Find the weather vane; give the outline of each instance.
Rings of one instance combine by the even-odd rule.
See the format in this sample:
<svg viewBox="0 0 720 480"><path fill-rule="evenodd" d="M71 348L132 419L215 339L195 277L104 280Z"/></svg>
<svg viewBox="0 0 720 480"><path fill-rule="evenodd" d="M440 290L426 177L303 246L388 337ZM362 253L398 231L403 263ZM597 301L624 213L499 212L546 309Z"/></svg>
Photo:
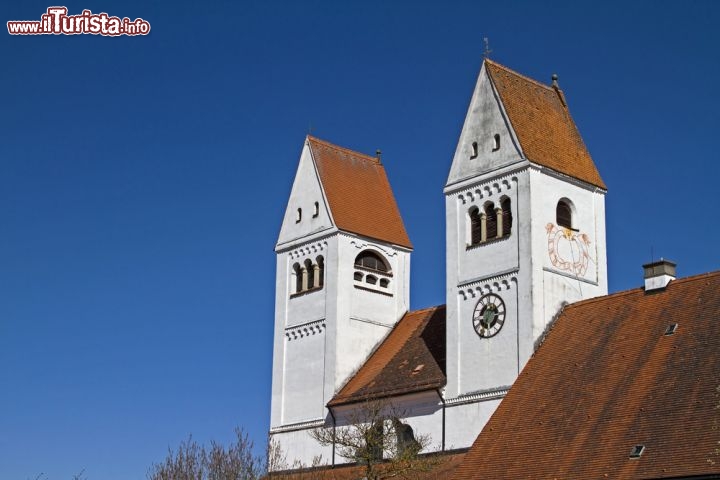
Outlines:
<svg viewBox="0 0 720 480"><path fill-rule="evenodd" d="M483 55L485 59L488 59L492 51L489 47L489 41L488 37L484 37L483 39L484 45L484 50Z"/></svg>

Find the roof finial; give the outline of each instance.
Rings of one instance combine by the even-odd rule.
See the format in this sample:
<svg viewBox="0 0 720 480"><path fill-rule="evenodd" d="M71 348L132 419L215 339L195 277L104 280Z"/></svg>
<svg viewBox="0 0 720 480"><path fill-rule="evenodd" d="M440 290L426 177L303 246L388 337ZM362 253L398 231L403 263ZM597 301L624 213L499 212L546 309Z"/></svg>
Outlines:
<svg viewBox="0 0 720 480"><path fill-rule="evenodd" d="M376 152L376 157L378 161L378 163L382 164L382 157L381 159L382 153L380 149L377 149Z"/></svg>
<svg viewBox="0 0 720 480"><path fill-rule="evenodd" d="M558 77L559 76L555 73L553 73L551 78L552 80L552 86L555 88L559 88Z"/></svg>
<svg viewBox="0 0 720 480"><path fill-rule="evenodd" d="M489 41L488 37L483 37L484 47L483 56L485 59L489 59L490 53L492 53L492 51L489 47Z"/></svg>

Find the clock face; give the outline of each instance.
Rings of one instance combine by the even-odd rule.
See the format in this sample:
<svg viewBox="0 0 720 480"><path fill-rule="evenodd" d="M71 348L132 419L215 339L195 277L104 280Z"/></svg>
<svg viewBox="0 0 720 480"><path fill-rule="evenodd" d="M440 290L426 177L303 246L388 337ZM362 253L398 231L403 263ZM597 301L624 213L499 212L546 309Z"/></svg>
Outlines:
<svg viewBox="0 0 720 480"><path fill-rule="evenodd" d="M493 294L488 294L479 299L474 311L472 320L474 328L478 335L485 338L491 337L497 334L504 324L506 311L503 300L497 295Z"/></svg>

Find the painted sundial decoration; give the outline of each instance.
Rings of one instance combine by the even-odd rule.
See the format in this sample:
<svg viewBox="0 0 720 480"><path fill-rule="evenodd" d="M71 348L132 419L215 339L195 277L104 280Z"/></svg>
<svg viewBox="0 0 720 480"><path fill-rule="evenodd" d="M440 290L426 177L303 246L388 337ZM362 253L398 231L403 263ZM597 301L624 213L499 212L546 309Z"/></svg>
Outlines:
<svg viewBox="0 0 720 480"><path fill-rule="evenodd" d="M505 305L501 297L495 294L487 294L480 298L474 310L472 320L474 329L479 336L485 338L489 338L494 336L499 332L503 325L505 320L506 310Z"/></svg>
<svg viewBox="0 0 720 480"><path fill-rule="evenodd" d="M591 260L589 250L590 240L587 234L578 232L572 229L548 223L546 227L548 238L548 251L551 264L559 270L566 271L576 276L584 276L588 269L589 264Z"/></svg>

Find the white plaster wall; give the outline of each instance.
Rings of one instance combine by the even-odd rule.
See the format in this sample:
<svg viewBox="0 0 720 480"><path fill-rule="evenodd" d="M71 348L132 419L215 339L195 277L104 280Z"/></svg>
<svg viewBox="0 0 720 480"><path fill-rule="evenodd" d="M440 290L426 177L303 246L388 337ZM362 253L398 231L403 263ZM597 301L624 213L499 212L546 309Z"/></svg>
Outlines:
<svg viewBox="0 0 720 480"><path fill-rule="evenodd" d="M270 438L280 447L282 454L286 456L286 465L280 467L280 469L287 469L307 467L313 465L314 458L319 457L319 465L327 465L332 463L332 447L328 446L322 446L309 435L312 428L307 428L283 432L271 433Z"/></svg>
<svg viewBox="0 0 720 480"><path fill-rule="evenodd" d="M458 346L459 363L457 387L460 394L482 391L512 385L519 372L517 345L519 317L517 299L518 293L517 276L512 274L483 282L479 282L467 287L464 294L457 296L457 311L459 315L458 330L459 337ZM490 293L496 294L503 299L506 311L504 324L498 333L490 338L480 337L475 331L471 320L477 304L481 297Z"/></svg>
<svg viewBox="0 0 720 480"><path fill-rule="evenodd" d="M450 405L446 407L446 450L461 448L466 448L471 446L500 403L501 399L495 399L457 405Z"/></svg>
<svg viewBox="0 0 720 480"><path fill-rule="evenodd" d="M404 423L410 425L416 438L422 435L428 438L428 447L422 451L427 452L442 450L442 403L436 391L425 391L417 393L393 397L387 401L387 405L383 412L385 416L398 418ZM357 404L335 407L334 413L338 426L347 426L356 424L363 416L363 409L368 407L362 402ZM337 458L338 463L348 461Z"/></svg>
<svg viewBox="0 0 720 480"><path fill-rule="evenodd" d="M533 322L532 333L533 343L545 331L548 324L554 319L565 304L607 294L607 266L606 253L604 191L586 184L566 178L558 178L557 174L534 168L530 170L531 186L531 204L533 264L539 266L533 270ZM559 200L564 198L570 200L574 206L573 227L578 230L558 233L556 223L556 207ZM553 264L551 250L558 256L558 243L560 258L567 257L572 261L573 254L580 252L587 256L587 268L575 268L567 270ZM532 354L532 349L524 348L521 359L523 366ZM574 261L578 262L583 255L579 255Z"/></svg>
<svg viewBox="0 0 720 480"><path fill-rule="evenodd" d="M325 407L322 403L325 371L324 362L325 330L321 324L303 331L295 332L285 338L285 352L282 424L290 424L322 418L325 414Z"/></svg>

